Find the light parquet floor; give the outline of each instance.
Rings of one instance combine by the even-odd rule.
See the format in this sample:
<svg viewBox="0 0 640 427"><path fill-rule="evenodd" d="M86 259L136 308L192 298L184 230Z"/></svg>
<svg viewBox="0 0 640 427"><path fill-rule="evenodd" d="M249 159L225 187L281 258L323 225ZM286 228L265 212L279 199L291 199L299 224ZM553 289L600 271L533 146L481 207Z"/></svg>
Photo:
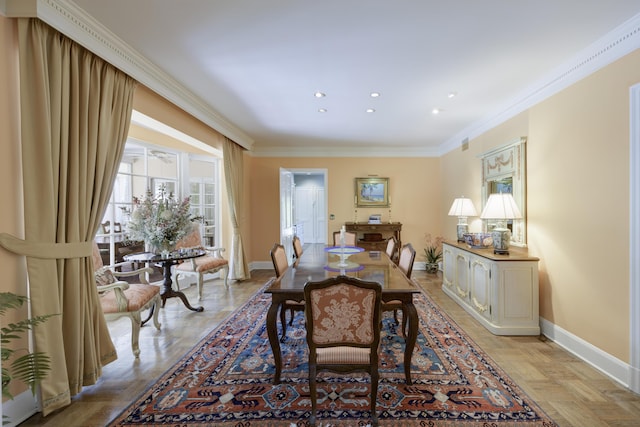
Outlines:
<svg viewBox="0 0 640 427"><path fill-rule="evenodd" d="M141 354L138 361L132 356L130 345L130 324L128 318L109 322L109 328L118 351L118 360L104 367L102 376L96 385L85 387L68 407L46 417L37 414L19 425L29 426L102 427L114 418L212 329L260 288L274 273L270 270L252 271L252 279L241 283L231 282L231 289L226 291L221 280L206 282L203 302L204 313L189 312L178 299L170 299L160 313L161 332L149 325L142 328L140 339ZM602 426L640 426L640 397L562 349L552 342L538 337L499 337L491 334L441 291L441 277L414 270L413 276L432 297L471 337L485 351L561 426L597 427ZM184 291L194 306L197 301L196 288L192 286Z"/></svg>

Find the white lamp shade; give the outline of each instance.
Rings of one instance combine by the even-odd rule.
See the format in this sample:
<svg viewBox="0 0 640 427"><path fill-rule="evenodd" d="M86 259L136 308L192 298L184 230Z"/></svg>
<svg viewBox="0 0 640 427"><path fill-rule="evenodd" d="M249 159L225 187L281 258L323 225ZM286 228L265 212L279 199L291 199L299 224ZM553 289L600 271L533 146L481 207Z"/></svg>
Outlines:
<svg viewBox="0 0 640 427"><path fill-rule="evenodd" d="M448 214L449 216L466 217L473 216L477 216L477 213L473 204L471 200L467 198L456 198L453 203Z"/></svg>
<svg viewBox="0 0 640 427"><path fill-rule="evenodd" d="M522 215L511 193L495 193L490 195L488 200L480 216L483 219L521 219Z"/></svg>

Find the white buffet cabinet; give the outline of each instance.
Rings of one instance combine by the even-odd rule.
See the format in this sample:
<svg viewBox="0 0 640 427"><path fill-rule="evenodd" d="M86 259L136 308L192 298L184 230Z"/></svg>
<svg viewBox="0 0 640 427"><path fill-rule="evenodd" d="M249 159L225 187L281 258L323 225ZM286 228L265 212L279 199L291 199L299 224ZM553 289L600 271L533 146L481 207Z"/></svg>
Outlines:
<svg viewBox="0 0 640 427"><path fill-rule="evenodd" d="M493 248L483 249L471 249L464 243L444 242L443 247L443 291L452 298L492 333L498 335L540 335L539 311L538 258L529 257L525 249L510 247L510 255L493 255Z"/></svg>

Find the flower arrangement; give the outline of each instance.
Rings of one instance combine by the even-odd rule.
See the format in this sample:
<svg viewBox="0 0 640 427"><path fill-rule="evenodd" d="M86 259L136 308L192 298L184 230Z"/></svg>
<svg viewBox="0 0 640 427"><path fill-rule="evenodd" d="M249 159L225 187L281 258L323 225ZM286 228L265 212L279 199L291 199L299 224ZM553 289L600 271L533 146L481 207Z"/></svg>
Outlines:
<svg viewBox="0 0 640 427"><path fill-rule="evenodd" d="M141 199L136 197L133 198L133 210L130 221L127 226L130 240L143 240L153 246L155 251L164 252L171 252L179 240L190 232L192 221L198 219L190 213L190 201L188 197L179 202L172 193L167 193L166 187L161 186L158 196L154 196L151 190L147 190L145 197Z"/></svg>
<svg viewBox="0 0 640 427"><path fill-rule="evenodd" d="M424 250L424 256L426 260L426 266L427 272L432 273L436 273L438 269L438 263L442 258L442 243L444 239L442 237L438 237L432 238L431 233L425 234L426 246Z"/></svg>

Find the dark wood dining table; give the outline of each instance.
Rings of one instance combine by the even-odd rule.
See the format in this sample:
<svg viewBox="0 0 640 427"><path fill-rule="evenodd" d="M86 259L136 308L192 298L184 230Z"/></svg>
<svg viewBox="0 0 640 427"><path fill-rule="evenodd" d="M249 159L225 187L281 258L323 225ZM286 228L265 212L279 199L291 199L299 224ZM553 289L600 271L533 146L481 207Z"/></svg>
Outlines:
<svg viewBox="0 0 640 427"><path fill-rule="evenodd" d="M278 312L285 300L304 301L303 286L309 281L317 281L341 274L379 283L382 288L382 301L387 302L397 300L401 302L408 321L404 358L404 371L407 384L411 385L411 360L418 333L418 318L416 309L413 303L413 295L420 292L418 288L391 260L383 251L361 251L353 253L344 258L334 249L312 246L279 278L272 278L265 292L271 294L272 302L267 314L267 330L275 365L274 384L279 384L282 370L282 355L277 329Z"/></svg>

